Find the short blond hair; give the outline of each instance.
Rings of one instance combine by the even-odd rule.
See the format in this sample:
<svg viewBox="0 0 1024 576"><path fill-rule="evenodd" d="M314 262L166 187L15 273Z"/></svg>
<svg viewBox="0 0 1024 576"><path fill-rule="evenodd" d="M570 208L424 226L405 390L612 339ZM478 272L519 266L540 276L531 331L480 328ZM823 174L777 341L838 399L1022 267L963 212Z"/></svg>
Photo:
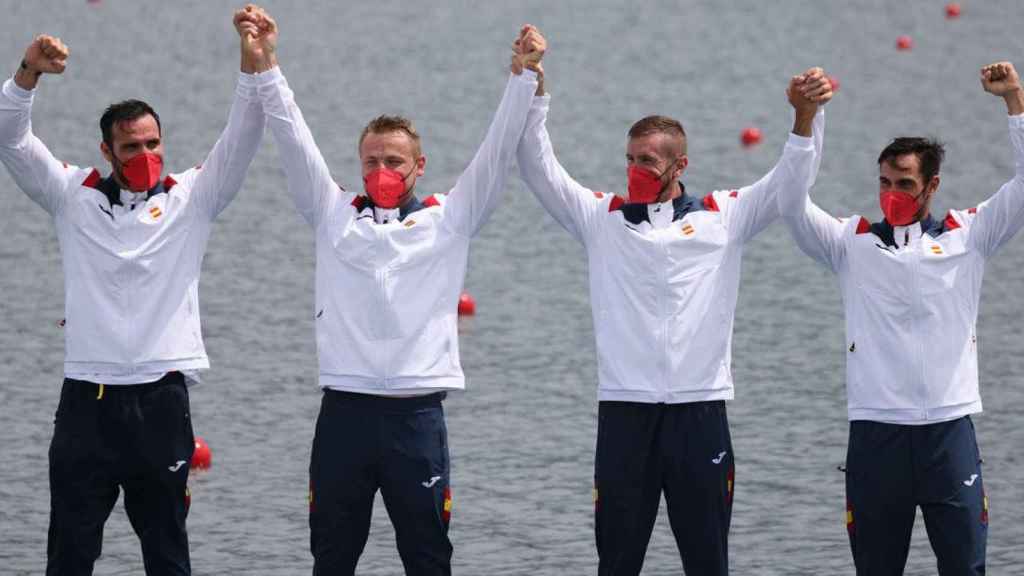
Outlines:
<svg viewBox="0 0 1024 576"><path fill-rule="evenodd" d="M369 122L364 128L359 138L358 145L360 151L363 142L368 134L384 134L394 132L401 132L407 135L413 141L415 157L418 158L421 156L421 147L420 136L411 120L402 116L394 115L380 115Z"/></svg>
<svg viewBox="0 0 1024 576"><path fill-rule="evenodd" d="M686 155L687 151L687 139L685 131L682 124L678 121L670 117L658 115L652 115L641 119L634 124L629 130L628 135L630 139L641 137L656 133L661 133L666 135L673 139L678 146L678 149L671 152L677 152L682 155Z"/></svg>

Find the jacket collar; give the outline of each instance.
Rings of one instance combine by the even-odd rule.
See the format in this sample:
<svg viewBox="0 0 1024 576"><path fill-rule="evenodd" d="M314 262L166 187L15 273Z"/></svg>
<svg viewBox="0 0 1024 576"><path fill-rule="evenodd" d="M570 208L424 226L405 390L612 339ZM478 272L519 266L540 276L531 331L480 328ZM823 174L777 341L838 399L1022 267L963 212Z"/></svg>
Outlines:
<svg viewBox="0 0 1024 576"><path fill-rule="evenodd" d="M703 204L687 194L685 189L685 185L681 182L677 182L682 193L672 201L673 205L673 221L680 220L689 212L703 210ZM623 213L624 219L628 222L634 225L638 225L644 222L649 222L648 208L648 204L638 203L627 203L622 205L620 209Z"/></svg>
<svg viewBox="0 0 1024 576"><path fill-rule="evenodd" d="M108 201L111 210L116 205L123 205L120 194L121 190L120 186L113 177L113 174L99 181L96 188L102 192ZM158 194L166 192L163 178L154 187L147 192L146 201Z"/></svg>
<svg viewBox="0 0 1024 576"><path fill-rule="evenodd" d="M421 201L414 195L413 195L408 202L398 208L399 212L399 221L403 221L408 215L425 207ZM377 208L368 194L365 198L366 206L367 206L375 210Z"/></svg>
<svg viewBox="0 0 1024 576"><path fill-rule="evenodd" d="M871 232L881 239L885 245L893 247L897 246L894 237L894 228L884 217L882 221L871 224ZM927 234L933 238L935 238L945 232L945 221L941 220L937 221L930 214L919 221L922 232Z"/></svg>

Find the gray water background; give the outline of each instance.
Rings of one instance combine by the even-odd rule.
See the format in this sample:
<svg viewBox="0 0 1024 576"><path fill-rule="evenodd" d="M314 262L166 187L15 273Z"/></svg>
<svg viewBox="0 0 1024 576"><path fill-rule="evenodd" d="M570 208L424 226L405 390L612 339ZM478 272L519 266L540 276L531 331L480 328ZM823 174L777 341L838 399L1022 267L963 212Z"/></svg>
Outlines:
<svg viewBox="0 0 1024 576"><path fill-rule="evenodd" d="M941 1L543 2L267 1L281 28L279 59L337 181L352 189L360 184L355 139L366 120L382 112L404 112L417 120L429 161L421 192L446 192L476 150L504 86L509 45L521 23L535 23L551 40L545 64L552 101L549 126L560 160L578 180L596 189L623 193L625 132L634 120L654 112L681 118L689 133L688 189L697 194L751 183L773 166L792 121L783 91L789 76L817 64L839 77L842 87L828 110L825 157L813 195L830 212L878 217L875 156L889 138L903 134L937 135L949 145L936 211L973 206L1013 174L1003 102L982 92L976 70L988 62L1009 58L1024 68L1023 6L1016 0L965 1L961 19L947 22ZM473 245L467 286L479 305L476 317L460 321L462 357L469 388L446 401L453 466L455 571L462 575L595 574L591 493L596 406L595 358L584 253L513 177L503 203ZM221 217L211 238L201 284L204 331L213 367L192 394L195 430L213 446L214 468L193 478L189 526L195 574L308 574L307 465L319 400L313 332L313 236L292 207L269 134L238 199ZM729 404L738 471L730 550L734 574L853 574L845 530L842 464L846 439L843 317L835 279L799 252L778 223L747 247L733 342L737 399ZM149 100L163 116L168 167L176 172L201 161L223 127L237 72L237 38L230 24L231 1L1 1L0 66L13 71L34 33L59 34L73 50L66 75L43 78L34 110L35 130L61 159L108 169L99 153L98 116L109 102L131 96ZM63 298L60 257L49 218L14 187L5 170L0 180L0 574L42 574L48 521L47 452L61 379ZM991 509L989 573L1024 574L1024 397L1021 307L1024 278L1024 238L1016 238L989 264L978 331L985 414L975 417ZM119 502L108 524L96 575L142 574L140 550ZM379 498L359 574L401 574L393 533ZM644 575L680 574L680 564L663 508L650 543ZM917 520L906 574L936 573L921 518ZM762 128L766 141L749 151L738 146L739 131L750 124ZM915 49L897 53L895 37L911 34Z"/></svg>

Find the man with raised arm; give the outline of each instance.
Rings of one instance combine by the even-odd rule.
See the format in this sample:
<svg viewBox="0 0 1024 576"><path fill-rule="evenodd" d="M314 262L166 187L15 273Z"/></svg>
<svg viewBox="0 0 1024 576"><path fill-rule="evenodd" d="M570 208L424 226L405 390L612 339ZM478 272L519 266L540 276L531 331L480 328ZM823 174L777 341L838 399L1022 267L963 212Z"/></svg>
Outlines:
<svg viewBox="0 0 1024 576"><path fill-rule="evenodd" d="M477 153L449 193L418 198L412 192L427 163L413 122L398 116L378 116L367 125L357 141L365 193L346 191L335 183L279 68L266 73L274 80L259 89L261 101L282 158L289 189L301 214L315 230L316 274L315 316L322 397L310 464L310 524L314 574L352 575L365 545L376 491L380 490L395 530L398 549L407 575L446 575L451 573L449 458L442 402L447 391L464 389L464 378L459 360L456 309L466 270L469 244L498 203L537 87L536 69L546 44L536 29L526 26L517 41L525 53L515 55L514 69L494 118ZM266 51L273 53L275 25L262 11L256 21L273 32L266 36Z"/></svg>
<svg viewBox="0 0 1024 576"><path fill-rule="evenodd" d="M953 210L935 219L930 204L940 184L939 171L944 152L942 144L922 138L896 138L879 155L879 200L884 219L873 223L862 217L834 218L815 205L804 190L789 189L779 193L782 216L801 250L838 275L845 307L847 343L847 390L850 427L846 466L847 528L858 575L903 574L917 508L921 508L931 544L937 558L939 574L984 575L988 512L974 428L969 415L983 410L978 387L976 320L985 262L1024 225L1024 93L1012 63L999 62L980 69L983 89L1005 100L1017 174L991 198L968 210Z"/></svg>
<svg viewBox="0 0 1024 576"><path fill-rule="evenodd" d="M594 489L596 538L600 575L639 575L663 491L685 573L718 576L728 573L727 542L734 486L734 462L724 400L732 399L731 338L743 245L777 217L776 194L785 189L805 190L813 183L819 161L824 118L820 105L831 98L831 86L821 69L815 68L791 80L788 95L797 117L779 163L757 183L740 189L715 191L702 197L693 195L678 181L687 166L686 135L680 122L664 116L649 116L635 123L629 132L626 151L628 199L588 189L575 181L557 161L545 125L550 96L535 97L517 156L522 178L544 207L586 249L598 359L599 407Z"/></svg>
<svg viewBox="0 0 1024 576"><path fill-rule="evenodd" d="M36 86L43 74L64 72L69 52L60 39L44 35L32 40L14 77L4 83L0 95L0 158L19 187L52 217L62 254L65 285L65 376L49 454L51 504L47 575L90 575L101 552L103 526L122 488L126 512L141 544L147 575L185 575L191 573L185 523L188 510L187 478L194 445L186 384L209 365L201 337L198 296L200 268L213 220L237 194L260 141L265 122L255 91L260 62L252 28L236 17L241 40L241 71L226 129L200 167L164 177L161 123L158 114L144 101L130 100L110 105L101 118L101 152L112 167L109 174L60 162L32 132L31 113Z"/></svg>

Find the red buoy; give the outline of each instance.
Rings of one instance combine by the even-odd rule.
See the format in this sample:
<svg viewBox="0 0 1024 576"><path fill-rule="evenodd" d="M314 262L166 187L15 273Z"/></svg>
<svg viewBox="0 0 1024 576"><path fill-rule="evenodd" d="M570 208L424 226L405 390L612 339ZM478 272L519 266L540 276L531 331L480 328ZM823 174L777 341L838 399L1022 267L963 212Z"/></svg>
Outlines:
<svg viewBox="0 0 1024 576"><path fill-rule="evenodd" d="M755 127L746 127L741 134L741 143L747 148L760 143L763 137L761 131Z"/></svg>
<svg viewBox="0 0 1024 576"><path fill-rule="evenodd" d="M961 14L961 7L959 3L953 2L949 2L945 7L945 11L947 19L954 19L958 18Z"/></svg>
<svg viewBox="0 0 1024 576"><path fill-rule="evenodd" d="M913 45L913 42L910 36L902 35L897 38L896 43L897 49L903 51L907 51L911 49Z"/></svg>
<svg viewBox="0 0 1024 576"><path fill-rule="evenodd" d="M191 461L190 468L194 470L205 470L211 467L212 459L212 453L209 446L203 438L196 436L194 451Z"/></svg>
<svg viewBox="0 0 1024 576"><path fill-rule="evenodd" d="M460 296L458 304L458 315L460 316L475 315L475 300L467 292L463 292Z"/></svg>
<svg viewBox="0 0 1024 576"><path fill-rule="evenodd" d="M829 75L827 77L831 85L832 92L837 92L840 87L840 81L836 77Z"/></svg>

